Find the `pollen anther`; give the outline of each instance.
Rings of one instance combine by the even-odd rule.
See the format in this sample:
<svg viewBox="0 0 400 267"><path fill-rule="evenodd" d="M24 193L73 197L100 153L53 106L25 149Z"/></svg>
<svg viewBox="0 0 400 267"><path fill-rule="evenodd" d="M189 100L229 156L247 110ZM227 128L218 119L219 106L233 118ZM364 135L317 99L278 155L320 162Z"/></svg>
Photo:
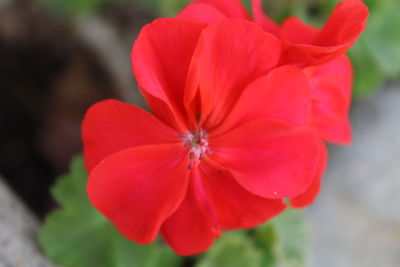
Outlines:
<svg viewBox="0 0 400 267"><path fill-rule="evenodd" d="M209 146L208 141L207 133L202 129L199 129L199 130L185 134L182 135L182 139L185 147L189 148L189 164L188 168L191 169L201 160L205 159L206 155L211 153Z"/></svg>

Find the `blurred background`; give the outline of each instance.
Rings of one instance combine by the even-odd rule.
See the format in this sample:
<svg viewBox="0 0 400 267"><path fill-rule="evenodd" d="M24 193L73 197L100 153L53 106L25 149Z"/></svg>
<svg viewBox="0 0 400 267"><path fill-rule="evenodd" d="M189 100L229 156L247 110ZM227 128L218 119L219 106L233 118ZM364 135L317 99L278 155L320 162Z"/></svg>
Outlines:
<svg viewBox="0 0 400 267"><path fill-rule="evenodd" d="M71 158L82 151L80 136L80 125L85 111L91 104L102 99L113 97L145 107L143 100L137 90L130 66L130 49L141 27L155 18L174 16L189 0L0 0L0 173L4 180L38 218L42 219L56 206L49 193L49 189L59 175L67 171ZM352 121L354 128L354 141L351 147L332 147L330 153L331 159L321 195L315 204L308 211L312 238L311 265L316 267L379 266L397 267L400 261L400 30L399 0L365 0L371 13L366 31L348 54L351 58L355 69L354 98L352 113ZM321 26L338 1L332 0L264 0L264 9L275 20L280 21L289 15L295 15L312 24ZM249 0L243 2L249 8Z"/></svg>

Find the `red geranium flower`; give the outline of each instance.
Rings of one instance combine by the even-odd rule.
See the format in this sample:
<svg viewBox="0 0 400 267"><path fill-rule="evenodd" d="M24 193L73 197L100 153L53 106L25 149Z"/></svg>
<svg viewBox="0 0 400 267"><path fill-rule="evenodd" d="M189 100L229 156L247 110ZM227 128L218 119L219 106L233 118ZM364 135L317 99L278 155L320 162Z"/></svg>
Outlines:
<svg viewBox="0 0 400 267"><path fill-rule="evenodd" d="M284 44L284 49L281 60L281 64L294 64L301 65L320 64L327 62L344 54L355 42L365 28L368 15L368 9L362 0L345 0L338 4L321 30L303 23L300 19L294 17L290 17L285 20L282 25L279 25L265 15L262 9L262 0L252 0L253 18L251 18L239 0L195 0L177 15L178 18L199 22L212 23L218 22L227 18L239 18L253 21L266 31L280 38Z"/></svg>
<svg viewBox="0 0 400 267"><path fill-rule="evenodd" d="M347 50L357 39L365 27L368 14L368 9L361 0L345 0L337 5L335 9L322 29L317 28L306 24L296 17L291 17L285 20L281 26L277 24L263 13L261 0L252 0L253 18L249 16L239 0L196 0L181 11L177 17L182 19L212 24L231 17L252 20L265 31L276 36L282 41L283 47L282 55L279 61L279 66L288 64L299 66L307 76L311 88L312 102L312 117L309 126L315 129L321 138L330 142L348 145L351 141L351 129L348 115L351 101L352 69L349 59L344 54ZM318 193L320 180L326 166L327 154L325 146L321 142L318 172L310 188L302 195L291 201L293 207L303 207L312 203Z"/></svg>
<svg viewBox="0 0 400 267"><path fill-rule="evenodd" d="M306 24L296 17L291 17L285 20L280 27L263 13L261 6L261 0L252 0L254 22L267 32L277 36L283 42L283 51L279 65L291 64L302 67L304 72L308 75L312 89L313 107L313 120L311 124L317 131L323 139L330 142L342 144L348 144L351 140L350 124L348 118L351 97L352 75L352 68L348 59L344 54L357 39L364 29L368 15L368 9L361 0L346 0L338 4L328 20L322 29L317 28ZM231 17L249 20L251 19L239 0L196 0L180 12L177 17L183 19L196 22L215 23Z"/></svg>
<svg viewBox="0 0 400 267"><path fill-rule="evenodd" d="M154 115L132 105L113 100L107 100L96 104L89 109L83 123L84 156L87 169L90 173L87 188L89 199L96 208L112 221L121 233L130 240L143 244L153 242L160 230L165 240L178 254L187 255L203 252L210 246L221 231L257 226L284 210L286 206L282 199L298 196L308 188L316 171L317 159L321 153L319 140L311 129L305 127L310 121L310 89L305 76L296 66L286 66L272 70L278 63L281 50L281 42L254 24L243 20L231 19L209 26L177 19L159 19L143 28L134 46L132 53L133 70L139 85Z"/></svg>

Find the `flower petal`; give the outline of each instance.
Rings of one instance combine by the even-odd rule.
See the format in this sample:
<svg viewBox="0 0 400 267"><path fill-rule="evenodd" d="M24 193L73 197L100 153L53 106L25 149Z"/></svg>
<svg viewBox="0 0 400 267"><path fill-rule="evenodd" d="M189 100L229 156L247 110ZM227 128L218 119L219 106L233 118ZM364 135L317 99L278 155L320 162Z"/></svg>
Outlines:
<svg viewBox="0 0 400 267"><path fill-rule="evenodd" d="M106 157L118 151L134 147L146 145L174 143L180 142L179 133L166 125L149 113L135 106L115 100L109 99L95 104L87 111L82 126L82 137L84 145L84 153L85 165L88 171L92 170L98 163Z"/></svg>
<svg viewBox="0 0 400 267"><path fill-rule="evenodd" d="M165 221L162 227L162 233L165 240L174 250L177 254L185 256L197 254L206 251L213 243L216 237L220 237L220 232L219 227L214 217L213 210L210 208L208 200L206 198L202 187L197 168L193 169L190 184L185 198L175 213Z"/></svg>
<svg viewBox="0 0 400 267"><path fill-rule="evenodd" d="M215 136L210 133L209 141L210 149L212 153L209 157L216 161L231 173L237 181L245 188L252 193L265 198L279 199L293 197L305 191L311 182L316 170L318 151L317 138L313 131L305 128L294 128L278 121L263 119L247 123L221 135Z"/></svg>
<svg viewBox="0 0 400 267"><path fill-rule="evenodd" d="M189 65L200 34L206 25L178 19L157 19L152 23L144 27L141 32L132 49L132 61L133 71L138 83L146 98L156 98L161 101L148 101L152 109L160 119L179 130L183 130L184 110L182 102Z"/></svg>
<svg viewBox="0 0 400 267"><path fill-rule="evenodd" d="M280 36L283 40L288 41L295 44L307 44L312 43L318 34L319 33L319 29L303 22L299 18L295 17L288 17L283 23L280 30Z"/></svg>
<svg viewBox="0 0 400 267"><path fill-rule="evenodd" d="M263 31L254 24L243 20L233 19L227 19L222 22L210 26L202 32L194 57L193 64L190 71L192 84L185 95L186 107L192 102L198 90L200 91L201 103L201 123L209 124L204 128L210 128L210 125L218 124L230 110L247 85L256 79L268 73L269 70L275 66L279 57L281 48L280 41L273 36Z"/></svg>
<svg viewBox="0 0 400 267"><path fill-rule="evenodd" d="M243 123L262 118L267 118L280 120L291 125L300 126L308 125L311 119L311 95L309 83L306 77L299 68L292 66L285 66L272 70L269 74L258 79L249 85L240 97L232 111L218 128L218 132L223 132Z"/></svg>
<svg viewBox="0 0 400 267"><path fill-rule="evenodd" d="M325 171L328 160L328 152L325 145L321 140L319 143L320 149L317 172L315 176L310 185L305 192L291 199L290 203L293 208L303 208L313 203L317 196L320 191L321 183L322 178Z"/></svg>
<svg viewBox="0 0 400 267"><path fill-rule="evenodd" d="M305 27L300 25L295 29L295 24L290 24L290 29L285 31L289 31L293 34L285 34L280 37L292 37L286 40L284 39L286 47L281 60L281 64L291 64L312 65L325 63L342 55L351 47L363 31L366 25L368 14L368 9L362 0L345 0L338 4L326 23L319 33L313 39L307 37L312 35L304 35L308 38L301 37L302 33L299 33L305 29ZM294 34L298 28L299 34Z"/></svg>
<svg viewBox="0 0 400 267"><path fill-rule="evenodd" d="M349 112L351 100L352 86L352 67L350 61L345 55L335 60L326 64L312 68L305 69L305 73L308 73L312 90L313 105L312 109L313 117L313 125L324 139L330 142L341 144L349 144L351 141L351 128L349 118Z"/></svg>
<svg viewBox="0 0 400 267"><path fill-rule="evenodd" d="M267 16L265 14L262 7L262 0L252 0L252 4L253 18L255 23L259 25L262 29L276 36L279 36L279 26L271 19Z"/></svg>
<svg viewBox="0 0 400 267"><path fill-rule="evenodd" d="M264 198L251 194L240 185L235 180L230 174L220 169L213 163L210 164L210 160L206 160L207 163L199 165L202 184L213 209L217 216L217 218L222 230L230 230L255 227L263 223L282 212L286 208L286 204L281 200L273 200Z"/></svg>
<svg viewBox="0 0 400 267"><path fill-rule="evenodd" d="M227 16L215 7L211 5L203 3L199 3L195 2L191 4L190 4L183 9L177 16L177 18L182 19L189 20L194 22L211 24L216 23L223 20L227 18Z"/></svg>
<svg viewBox="0 0 400 267"><path fill-rule="evenodd" d="M343 49L347 49L354 43L366 26L366 21L369 14L367 7L362 0L344 0L338 4L314 41L314 45L325 46L332 46L343 45Z"/></svg>
<svg viewBox="0 0 400 267"><path fill-rule="evenodd" d="M178 207L182 201L187 190L188 176L186 151L182 145L159 145L157 146L145 146L121 151L106 158L91 171L89 178L87 188L88 195L91 202L103 215L113 222L122 235L131 240L141 244L146 244L155 240L161 225Z"/></svg>

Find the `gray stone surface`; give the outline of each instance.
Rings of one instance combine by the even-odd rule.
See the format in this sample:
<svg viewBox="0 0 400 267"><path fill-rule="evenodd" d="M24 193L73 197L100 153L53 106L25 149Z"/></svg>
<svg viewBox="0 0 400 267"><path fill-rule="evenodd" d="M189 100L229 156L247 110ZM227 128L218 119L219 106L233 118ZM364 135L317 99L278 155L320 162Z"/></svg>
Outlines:
<svg viewBox="0 0 400 267"><path fill-rule="evenodd" d="M13 193L3 181L0 176L0 267L49 267L53 266L44 258L39 249L36 239L36 235L38 228L38 223L36 219Z"/></svg>
<svg viewBox="0 0 400 267"><path fill-rule="evenodd" d="M330 151L330 160L328 169L324 179L322 191L316 203L308 210L311 222L313 246L311 267L400 267L400 84L387 87L369 101L355 104L352 112L353 142L350 147L333 147Z"/></svg>
<svg viewBox="0 0 400 267"><path fill-rule="evenodd" d="M8 5L13 1L11 0L0 0L0 8L4 7Z"/></svg>

